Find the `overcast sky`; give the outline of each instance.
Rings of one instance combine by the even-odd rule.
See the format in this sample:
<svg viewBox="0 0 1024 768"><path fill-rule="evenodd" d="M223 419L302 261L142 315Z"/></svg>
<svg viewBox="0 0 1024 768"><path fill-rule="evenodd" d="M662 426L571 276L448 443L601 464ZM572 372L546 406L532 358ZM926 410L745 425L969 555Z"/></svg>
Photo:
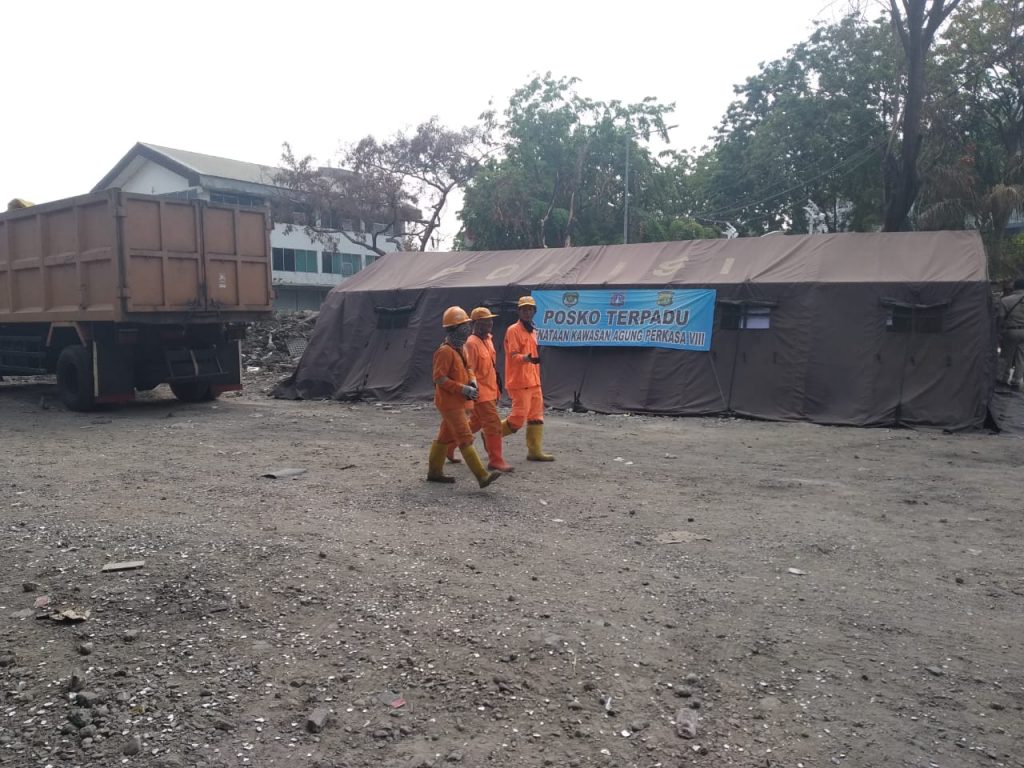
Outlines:
<svg viewBox="0 0 1024 768"><path fill-rule="evenodd" d="M733 97L732 88L810 33L814 19L834 20L848 8L848 0L691 0L671 2L646 0L612 3L530 0L434 2L253 2L177 0L173 2L66 1L5 3L0 61L4 84L0 150L0 204L16 196L43 202L86 192L138 141L272 165L278 163L282 141L323 161L335 158L338 147L370 133L382 137L436 115L452 127L471 123L491 102L503 109L512 91L538 73L581 77L579 92L594 99L634 101L649 95L676 104L672 146L684 149L704 144Z"/></svg>

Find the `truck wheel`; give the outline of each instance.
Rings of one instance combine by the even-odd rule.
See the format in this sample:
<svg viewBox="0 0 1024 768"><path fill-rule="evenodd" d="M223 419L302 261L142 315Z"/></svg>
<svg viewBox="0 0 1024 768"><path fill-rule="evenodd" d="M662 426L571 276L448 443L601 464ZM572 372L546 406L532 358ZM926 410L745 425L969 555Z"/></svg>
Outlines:
<svg viewBox="0 0 1024 768"><path fill-rule="evenodd" d="M95 408L95 399L93 387L93 371L92 356L90 350L83 346L70 346L63 349L58 358L56 370L57 387L60 399L68 409L81 412L90 411Z"/></svg>
<svg viewBox="0 0 1024 768"><path fill-rule="evenodd" d="M217 396L213 391L211 385L207 382L176 382L169 385L172 392L178 400L191 403L196 402L203 402L215 399Z"/></svg>

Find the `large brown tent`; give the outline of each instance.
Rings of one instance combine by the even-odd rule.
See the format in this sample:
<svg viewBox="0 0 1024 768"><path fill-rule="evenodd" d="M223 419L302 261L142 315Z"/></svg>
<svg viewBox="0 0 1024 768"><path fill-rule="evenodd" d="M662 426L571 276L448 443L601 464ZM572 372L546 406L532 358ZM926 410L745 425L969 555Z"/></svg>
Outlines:
<svg viewBox="0 0 1024 768"><path fill-rule="evenodd" d="M294 374L277 389L282 397L399 400L426 400L432 396L431 357L443 336L440 320L445 307L486 305L498 313L494 336L499 347L506 326L515 320L515 299L535 289L715 288L718 300L710 352L630 347L543 347L542 374L548 407L579 407L604 412L641 412L684 415L728 413L768 419L807 420L824 424L929 426L959 429L981 426L985 421L995 367L994 325L984 249L974 232L931 232L814 235L516 251L390 254L332 290L323 306L311 341Z"/></svg>

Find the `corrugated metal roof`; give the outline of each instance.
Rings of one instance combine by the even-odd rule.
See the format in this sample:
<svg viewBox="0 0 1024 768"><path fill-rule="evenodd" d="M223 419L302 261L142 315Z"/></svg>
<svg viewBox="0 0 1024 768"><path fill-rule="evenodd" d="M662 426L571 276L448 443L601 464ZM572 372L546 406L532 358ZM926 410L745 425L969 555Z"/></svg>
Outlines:
<svg viewBox="0 0 1024 768"><path fill-rule="evenodd" d="M189 168L202 176L206 176L243 181L251 183L275 186L274 178L280 169L273 167L166 147L140 142L145 147Z"/></svg>

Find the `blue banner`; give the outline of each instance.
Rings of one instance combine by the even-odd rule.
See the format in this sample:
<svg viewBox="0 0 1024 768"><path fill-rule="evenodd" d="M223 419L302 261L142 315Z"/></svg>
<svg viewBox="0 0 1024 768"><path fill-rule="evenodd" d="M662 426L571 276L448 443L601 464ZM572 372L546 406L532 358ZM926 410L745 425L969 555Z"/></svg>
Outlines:
<svg viewBox="0 0 1024 768"><path fill-rule="evenodd" d="M715 289L625 289L627 290L532 291L537 307L534 323L537 329L539 344L545 346L639 346L701 351L710 350L716 295Z"/></svg>

